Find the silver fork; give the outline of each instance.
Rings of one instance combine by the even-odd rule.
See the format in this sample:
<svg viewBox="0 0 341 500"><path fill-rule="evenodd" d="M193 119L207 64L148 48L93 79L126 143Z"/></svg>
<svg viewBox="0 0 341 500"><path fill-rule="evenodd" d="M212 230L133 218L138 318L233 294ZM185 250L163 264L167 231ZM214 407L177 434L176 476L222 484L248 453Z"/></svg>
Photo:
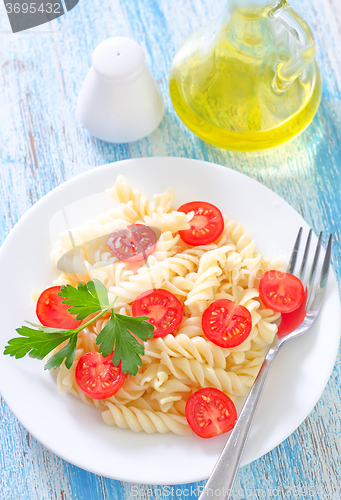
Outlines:
<svg viewBox="0 0 341 500"><path fill-rule="evenodd" d="M322 307L331 259L333 234L330 235L317 287L314 286L322 242L322 233L320 233L307 285L306 315L302 323L292 332L281 338L276 337L270 347L258 376L249 394L236 423L222 452L198 500L228 500L231 494L234 481L253 420L264 386L273 363L280 349L286 342L303 334L313 325ZM302 236L302 228L300 228L289 263L287 272L294 274ZM304 279L308 258L312 231L310 230L307 240L298 276L305 285Z"/></svg>

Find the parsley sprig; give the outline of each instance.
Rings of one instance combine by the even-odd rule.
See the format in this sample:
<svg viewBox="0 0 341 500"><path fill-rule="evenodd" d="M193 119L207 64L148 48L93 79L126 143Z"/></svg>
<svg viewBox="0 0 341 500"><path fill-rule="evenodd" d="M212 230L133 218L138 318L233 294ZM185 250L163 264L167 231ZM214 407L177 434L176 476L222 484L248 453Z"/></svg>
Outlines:
<svg viewBox="0 0 341 500"><path fill-rule="evenodd" d="M144 341L153 336L154 327L148 322L149 317L129 317L115 313L114 308L115 300L109 303L106 287L98 280L94 279L85 284L79 283L77 287L69 285L62 286L59 295L65 298L64 303L71 306L68 311L75 316L77 320L83 320L92 314L98 313L85 323L75 329L68 330L48 327L26 321L32 327L22 326L15 331L21 336L9 340L3 353L19 359L26 355L41 360L62 343L68 340L67 344L52 356L45 365L45 369L57 368L65 361L65 365L69 370L74 360L78 334L82 330L96 321L106 312L111 311L110 319L97 337L96 342L102 355L106 358L114 349L113 364L117 367L121 361L122 372L135 375L142 364L141 357L144 353L144 347L137 341L135 336Z"/></svg>

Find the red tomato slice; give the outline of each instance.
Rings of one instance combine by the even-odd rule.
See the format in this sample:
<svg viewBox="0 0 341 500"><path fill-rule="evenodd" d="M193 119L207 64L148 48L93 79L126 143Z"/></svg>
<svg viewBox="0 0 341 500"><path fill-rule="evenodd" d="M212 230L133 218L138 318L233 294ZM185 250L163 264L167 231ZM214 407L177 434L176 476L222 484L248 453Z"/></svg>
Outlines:
<svg viewBox="0 0 341 500"><path fill-rule="evenodd" d="M281 322L278 329L278 337L282 337L296 329L303 321L305 317L306 313L307 289L305 292L304 298L302 303L297 309L290 313L282 313L281 318Z"/></svg>
<svg viewBox="0 0 341 500"><path fill-rule="evenodd" d="M48 327L68 329L76 329L81 323L81 321L76 320L76 315L73 315L68 312L70 305L62 304L62 301L66 300L65 297L61 297L57 294L61 291L61 286L54 286L56 287L51 287L43 291L39 297L36 306L36 314L41 324Z"/></svg>
<svg viewBox="0 0 341 500"><path fill-rule="evenodd" d="M101 353L95 352L88 352L81 357L78 362L76 367L75 374L76 381L80 389L88 396L94 399L104 399L109 398L119 390L125 380L125 376L121 369L121 364L117 367L114 366L112 362L112 354L104 358Z"/></svg>
<svg viewBox="0 0 341 500"><path fill-rule="evenodd" d="M110 249L117 258L128 263L136 263L145 260L151 254L152 254L156 246L157 241L157 237L153 229L148 226L137 224L128 226L127 229L118 230L113 232L108 239L108 245Z"/></svg>
<svg viewBox="0 0 341 500"><path fill-rule="evenodd" d="M171 293L162 289L153 290L147 291L139 295L132 304L132 313L133 317L146 316L150 318L149 322L155 327L153 338L161 337L174 332L181 323L183 318L184 312L181 302Z"/></svg>
<svg viewBox="0 0 341 500"><path fill-rule="evenodd" d="M290 313L297 309L302 304L304 297L304 288L300 280L292 274L274 270L270 270L261 277L259 284L259 290L261 299L266 306L272 310L282 313Z"/></svg>
<svg viewBox="0 0 341 500"><path fill-rule="evenodd" d="M180 236L183 241L188 244L194 246L204 245L212 243L220 236L224 228L224 222L223 217L219 209L213 205L206 202L195 201L184 204L177 210L186 213L194 211L194 217L189 223L191 229L179 231Z"/></svg>
<svg viewBox="0 0 341 500"><path fill-rule="evenodd" d="M208 339L218 346L226 348L236 347L246 340L249 335L252 328L252 320L250 312L244 306L238 305L227 299L219 299L212 303L204 312L202 318L202 326L204 333Z"/></svg>
<svg viewBox="0 0 341 500"><path fill-rule="evenodd" d="M210 438L223 433L227 432L233 428L237 419L237 414L235 406L233 402L226 394L215 388L204 388L192 394L189 398L186 404L185 412L187 420L191 428L199 437L206 438Z"/></svg>

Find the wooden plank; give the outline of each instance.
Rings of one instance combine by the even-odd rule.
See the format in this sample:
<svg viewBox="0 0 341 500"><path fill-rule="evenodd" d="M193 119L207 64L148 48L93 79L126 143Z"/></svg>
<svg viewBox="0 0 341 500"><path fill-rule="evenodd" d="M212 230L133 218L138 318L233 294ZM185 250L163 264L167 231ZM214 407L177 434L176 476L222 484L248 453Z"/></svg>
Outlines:
<svg viewBox="0 0 341 500"><path fill-rule="evenodd" d="M205 0L82 0L68 15L34 30L40 34L23 33L14 35L0 33L2 51L0 57L0 104L1 116L0 139L0 243L29 207L51 189L77 174L101 164L133 157L165 155L197 158L231 166L270 187L296 208L316 231L335 232L336 242L333 258L334 271L340 279L341 147L341 72L340 68L341 34L341 4L336 0L296 0L291 2L305 17L314 30L318 43L317 57L324 80L323 102L313 123L300 137L273 151L246 154L227 151L205 144L188 131L175 114L168 93L168 72L175 52L187 35L219 14L226 1L209 2ZM111 145L95 139L76 121L75 112L77 95L91 63L91 54L96 45L105 38L116 35L133 37L142 45L146 53L147 62L163 93L166 105L166 114L159 128L146 139L127 145ZM309 417L287 440L270 453L239 471L232 499L271 498L340 500L341 496L340 479L340 362L339 358L329 383L322 397ZM5 402L1 400L0 498L18 500L71 500L138 499L197 498L196 491L204 482L175 486L171 489L128 484L99 477L69 464L52 454L31 437L11 413ZM0 12L1 30L4 23L4 12Z"/></svg>

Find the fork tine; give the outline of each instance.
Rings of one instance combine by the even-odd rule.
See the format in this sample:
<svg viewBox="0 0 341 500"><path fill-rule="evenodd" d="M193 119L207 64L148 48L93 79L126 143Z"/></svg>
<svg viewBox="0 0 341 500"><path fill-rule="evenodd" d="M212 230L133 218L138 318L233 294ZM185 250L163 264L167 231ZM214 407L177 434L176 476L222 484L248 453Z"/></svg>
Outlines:
<svg viewBox="0 0 341 500"><path fill-rule="evenodd" d="M323 234L324 233L320 232L318 242L315 253L308 281L307 290L308 291L307 300L306 305L307 303L307 310L310 303L311 302L314 285L315 278L317 269L318 261L322 244L322 238Z"/></svg>
<svg viewBox="0 0 341 500"><path fill-rule="evenodd" d="M314 299L310 309L317 311L321 309L324 298L325 287L327 283L330 266L332 253L333 235L332 233L329 238L329 239L325 256L323 263L319 282L316 291Z"/></svg>
<svg viewBox="0 0 341 500"><path fill-rule="evenodd" d="M287 273L289 273L294 274L297 258L301 240L303 228L301 227L299 230L294 246L292 252L288 266Z"/></svg>
<svg viewBox="0 0 341 500"><path fill-rule="evenodd" d="M312 233L312 229L310 229L307 240L301 265L298 277L300 279L304 286L305 286L304 279L306 267L308 260L308 258L310 247Z"/></svg>

